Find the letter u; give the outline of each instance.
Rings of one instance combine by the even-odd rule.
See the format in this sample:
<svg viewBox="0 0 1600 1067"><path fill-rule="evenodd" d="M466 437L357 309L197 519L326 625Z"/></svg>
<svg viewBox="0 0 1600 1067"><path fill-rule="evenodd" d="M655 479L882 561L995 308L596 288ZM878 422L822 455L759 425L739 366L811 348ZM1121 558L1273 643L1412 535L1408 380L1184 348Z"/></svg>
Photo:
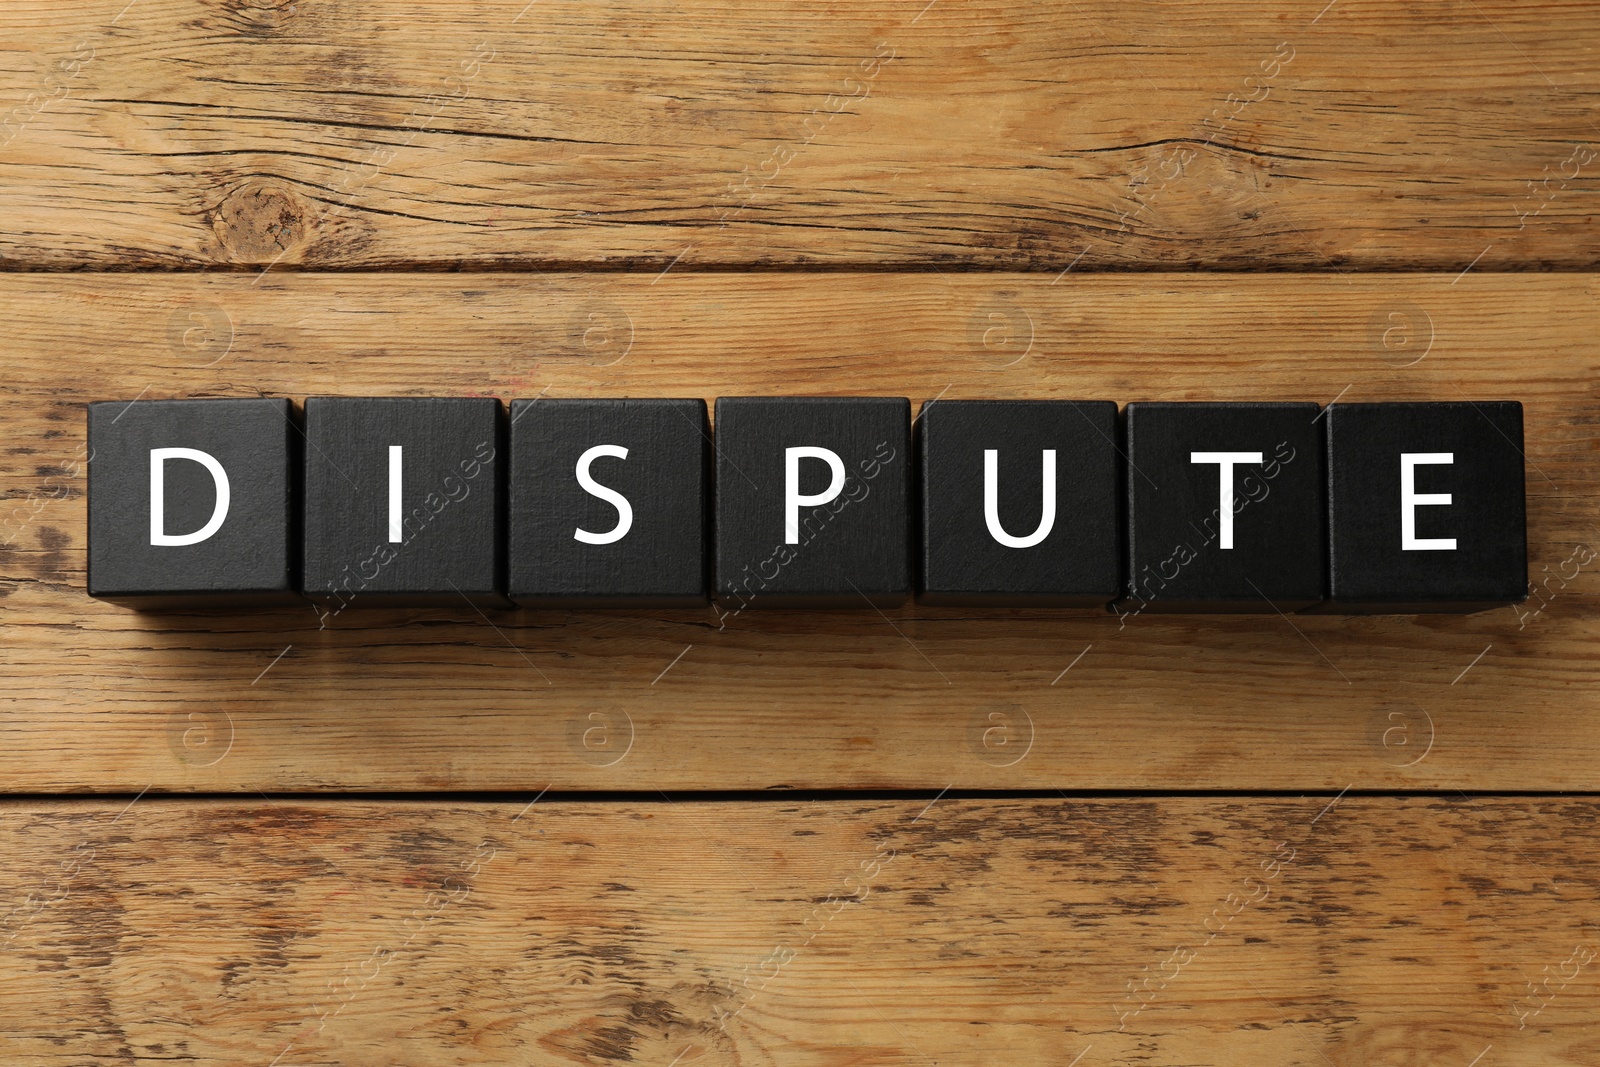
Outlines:
<svg viewBox="0 0 1600 1067"><path fill-rule="evenodd" d="M986 449L984 453L984 509L988 531L997 543L1010 548L1029 548L1040 544L1052 531L1056 513L1056 450L1042 450L1042 501L1040 522L1035 531L1026 537L1015 537L1007 533L1001 524L998 513L998 450Z"/></svg>

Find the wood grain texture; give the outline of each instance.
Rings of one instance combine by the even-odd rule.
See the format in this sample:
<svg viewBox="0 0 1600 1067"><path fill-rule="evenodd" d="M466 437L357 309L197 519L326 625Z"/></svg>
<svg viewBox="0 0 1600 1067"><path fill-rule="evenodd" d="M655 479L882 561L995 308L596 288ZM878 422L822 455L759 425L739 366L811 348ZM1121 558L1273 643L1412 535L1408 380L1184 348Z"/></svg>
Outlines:
<svg viewBox="0 0 1600 1067"><path fill-rule="evenodd" d="M1593 799L1314 797L1283 799L1208 798L687 804L475 804L265 801L32 802L4 808L0 982L0 1042L10 1063L366 1065L547 1064L850 1065L873 1064L1281 1067L1490 1063L1507 1067L1588 1067L1600 1049L1600 934L1593 911L1600 871L1591 841L1600 807Z"/></svg>
<svg viewBox="0 0 1600 1067"><path fill-rule="evenodd" d="M1600 780L1600 671L1595 593L1600 363L1591 325L1600 280L1568 275L1332 277L943 275L929 274L372 276L5 276L0 289L10 319L0 489L6 495L0 784L5 790L672 789L799 787L1595 789ZM777 611L525 612L349 608L320 622L315 610L147 615L89 600L84 591L83 401L102 398L256 395L698 396L780 394L1222 400L1520 399L1526 406L1530 567L1538 592L1528 604L1463 618L1188 618L1016 610Z"/></svg>
<svg viewBox="0 0 1600 1067"><path fill-rule="evenodd" d="M1288 0L1241 4L1106 0L864 0L727 2L527 0L463 3L243 0L37 0L0 9L0 168L6 194L0 250L6 268L511 266L715 264L958 264L1017 269L1223 267L1260 269L1593 267L1600 257L1596 214L1600 19L1588 0L1460 0L1408 5Z"/></svg>

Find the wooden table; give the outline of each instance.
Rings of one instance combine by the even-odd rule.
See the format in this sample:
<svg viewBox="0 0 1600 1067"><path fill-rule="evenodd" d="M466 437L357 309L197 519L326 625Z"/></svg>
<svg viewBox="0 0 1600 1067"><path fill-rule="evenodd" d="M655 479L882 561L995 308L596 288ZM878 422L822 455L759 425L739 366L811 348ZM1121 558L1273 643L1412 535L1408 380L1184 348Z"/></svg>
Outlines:
<svg viewBox="0 0 1600 1067"><path fill-rule="evenodd" d="M1600 1063L1600 609L1600 351L1595 342L1600 4L1471 0L1430 5L957 0L352 3L347 0L37 0L0 8L0 305L7 309L0 478L0 1062L23 1064L580 1064L1579 1065ZM520 612L417 610L132 613L84 594L84 401L108 398L307 395L712 396L760 393L1117 399L1517 399L1526 404L1531 600L1471 617L1157 617L1035 610Z"/></svg>

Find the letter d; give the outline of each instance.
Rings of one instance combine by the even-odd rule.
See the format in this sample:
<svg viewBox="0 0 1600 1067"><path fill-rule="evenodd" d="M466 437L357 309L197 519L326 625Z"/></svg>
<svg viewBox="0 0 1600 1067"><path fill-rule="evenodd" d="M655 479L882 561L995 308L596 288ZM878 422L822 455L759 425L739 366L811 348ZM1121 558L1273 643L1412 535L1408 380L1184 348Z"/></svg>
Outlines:
<svg viewBox="0 0 1600 1067"><path fill-rule="evenodd" d="M182 546L200 543L212 536L222 525L226 518L230 503L229 481L223 467L214 457L203 451L187 448L173 447L151 449L150 489L151 493L150 518L150 542L152 546ZM210 519L197 531L187 534L167 534L164 529L164 464L168 458L192 460L199 463L209 471L215 483L215 507Z"/></svg>

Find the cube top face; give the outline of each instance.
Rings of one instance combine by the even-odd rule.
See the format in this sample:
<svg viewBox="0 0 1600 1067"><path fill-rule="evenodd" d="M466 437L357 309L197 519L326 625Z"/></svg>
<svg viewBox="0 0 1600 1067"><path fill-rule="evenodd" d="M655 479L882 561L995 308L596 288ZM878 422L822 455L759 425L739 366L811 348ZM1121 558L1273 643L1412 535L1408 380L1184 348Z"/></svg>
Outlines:
<svg viewBox="0 0 1600 1067"><path fill-rule="evenodd" d="M1330 531L1330 611L1403 613L1478 610L1522 601L1528 594L1522 406L1516 401L1485 402L1334 404L1327 411Z"/></svg>
<svg viewBox="0 0 1600 1067"><path fill-rule="evenodd" d="M1104 606L1122 591L1122 550L1117 405L1110 401L992 400L940 400L924 406L916 424L920 495L920 598L928 604Z"/></svg>
<svg viewBox="0 0 1600 1067"><path fill-rule="evenodd" d="M502 542L500 486L503 416L500 402L492 398L380 398L312 397L305 401L303 564L302 590L309 597L337 604L460 605L463 596L475 603L503 604L500 557Z"/></svg>
<svg viewBox="0 0 1600 1067"><path fill-rule="evenodd" d="M1313 403L1130 403L1125 410L1127 513L1129 568L1126 596L1118 608L1128 611L1223 612L1285 612L1315 605L1324 597L1326 540L1322 432L1319 406Z"/></svg>
<svg viewBox="0 0 1600 1067"><path fill-rule="evenodd" d="M510 598L519 605L615 607L686 606L705 603L707 594L710 430L706 403L699 399L543 399L514 401L511 407L507 571Z"/></svg>
<svg viewBox="0 0 1600 1067"><path fill-rule="evenodd" d="M897 603L911 593L909 499L911 482L910 405L906 398L776 398L722 397L715 404L715 480L714 593L721 602L737 606L864 606L863 597L875 603Z"/></svg>
<svg viewBox="0 0 1600 1067"><path fill-rule="evenodd" d="M89 405L88 585L90 596L153 606L210 600L223 603L287 600L294 598L294 453L293 408L287 399L202 399L95 402Z"/></svg>

